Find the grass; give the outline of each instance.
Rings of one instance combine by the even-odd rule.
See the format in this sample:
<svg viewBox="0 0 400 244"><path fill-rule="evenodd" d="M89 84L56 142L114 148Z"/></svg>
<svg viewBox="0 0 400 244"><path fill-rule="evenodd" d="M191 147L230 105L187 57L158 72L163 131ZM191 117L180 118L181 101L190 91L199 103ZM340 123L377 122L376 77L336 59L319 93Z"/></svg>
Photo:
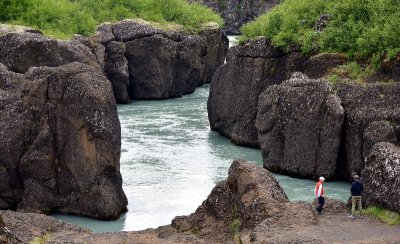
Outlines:
<svg viewBox="0 0 400 244"><path fill-rule="evenodd" d="M327 80L331 83L336 83L347 79L357 83L363 83L367 77L368 77L375 73L376 69L374 68L370 65L368 65L364 67L362 66L358 63L354 61L345 64L332 69L329 71L329 75L327 76Z"/></svg>
<svg viewBox="0 0 400 244"><path fill-rule="evenodd" d="M354 60L361 60L375 67L380 65L381 60L392 59L398 55L400 51L400 8L400 1L396 0L338 0L334 1L320 0L284 0L271 10L257 18L256 20L245 25L241 28L242 34L239 41L243 42L261 35L270 39L274 45L288 51L292 45L300 45L304 53L331 52L337 52L345 54ZM322 15L328 16L324 28L318 30L314 28Z"/></svg>
<svg viewBox="0 0 400 244"><path fill-rule="evenodd" d="M54 36L65 40L74 34L89 35L95 32L96 25L103 22L114 22L129 18L140 18L148 21L157 22L163 25L173 24L180 25L189 30L196 30L200 28L205 24L211 22L216 22L221 26L224 24L222 18L210 9L199 3L189 3L184 0L2 0L0 3L0 23L5 23L28 26L42 30L45 34Z"/></svg>
<svg viewBox="0 0 400 244"><path fill-rule="evenodd" d="M48 243L48 242L50 239L50 234L48 233L47 233L43 234L43 235L39 237L35 237L28 243L33 244L44 244Z"/></svg>
<svg viewBox="0 0 400 244"><path fill-rule="evenodd" d="M371 206L366 209L362 210L362 213L376 218L385 223L389 225L399 225L400 223L400 214L378 207L372 206Z"/></svg>
<svg viewBox="0 0 400 244"><path fill-rule="evenodd" d="M240 237L240 219L238 218L234 218L230 225L230 229L233 234L234 243L239 244L241 244L242 243Z"/></svg>

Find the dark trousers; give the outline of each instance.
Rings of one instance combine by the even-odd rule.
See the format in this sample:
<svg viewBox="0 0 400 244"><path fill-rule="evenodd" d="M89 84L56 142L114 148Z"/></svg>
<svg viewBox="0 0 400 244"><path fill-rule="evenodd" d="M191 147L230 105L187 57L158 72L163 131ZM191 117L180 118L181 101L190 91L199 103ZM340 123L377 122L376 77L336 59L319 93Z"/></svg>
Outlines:
<svg viewBox="0 0 400 244"><path fill-rule="evenodd" d="M324 199L324 197L322 196L320 197L318 197L318 201L319 203L317 207L316 208L316 209L320 214L322 210L325 202Z"/></svg>

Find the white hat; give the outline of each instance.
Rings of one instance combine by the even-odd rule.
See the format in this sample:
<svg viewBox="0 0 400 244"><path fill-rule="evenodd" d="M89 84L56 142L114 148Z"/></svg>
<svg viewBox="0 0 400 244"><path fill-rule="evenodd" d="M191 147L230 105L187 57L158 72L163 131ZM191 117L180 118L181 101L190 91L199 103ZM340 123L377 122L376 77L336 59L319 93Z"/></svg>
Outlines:
<svg viewBox="0 0 400 244"><path fill-rule="evenodd" d="M319 177L320 182L321 181L325 181L325 178L321 176L322 177Z"/></svg>

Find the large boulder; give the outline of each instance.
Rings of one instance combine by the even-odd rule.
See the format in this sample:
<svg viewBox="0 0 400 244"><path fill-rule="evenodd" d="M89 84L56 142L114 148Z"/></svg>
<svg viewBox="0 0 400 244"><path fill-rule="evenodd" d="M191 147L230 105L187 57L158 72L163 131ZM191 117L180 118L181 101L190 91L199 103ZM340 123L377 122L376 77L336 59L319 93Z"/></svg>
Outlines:
<svg viewBox="0 0 400 244"><path fill-rule="evenodd" d="M181 96L186 93L192 93L201 81L201 74L204 68L200 58L205 47L200 40L198 36L180 36L174 39L161 35L155 35L150 37L146 37L127 42L126 47L127 49L126 56L128 60L130 80L129 94L132 99L157 99Z"/></svg>
<svg viewBox="0 0 400 244"><path fill-rule="evenodd" d="M340 173L349 179L355 173L359 174L364 167L365 158L368 156L371 148L375 143L382 142L388 142L397 143L400 132L400 102L399 98L400 90L400 85L397 83L381 83L361 84L339 83L333 88L339 97L345 110L345 117L343 131L343 144L340 150L340 157L338 168Z"/></svg>
<svg viewBox="0 0 400 244"><path fill-rule="evenodd" d="M264 38L259 38L230 48L227 55L227 62L215 74L211 83L210 94L208 101L208 114L211 128L230 138L236 144L254 147L259 147L258 136L257 130L255 126L259 95L269 86L279 84L285 80L289 79L292 73L297 71L303 72L310 77L319 78L325 75L328 70L347 61L345 56L338 54L329 54L312 56L303 54L294 45L287 53L274 47L268 39Z"/></svg>
<svg viewBox="0 0 400 244"><path fill-rule="evenodd" d="M384 207L400 214L400 191L398 190L400 186L400 148L392 143L382 142L374 145L369 155L366 160L364 169L362 172L362 176L364 184L364 194L367 204Z"/></svg>
<svg viewBox="0 0 400 244"><path fill-rule="evenodd" d="M12 26L2 25L0 29L0 63L3 63L11 71L19 73L24 73L31 67L41 67L43 66L56 67L63 64L74 62L78 62L85 63L100 70L102 68L99 64L98 60L91 50L86 46L77 41L62 41L50 39L44 36L41 32L24 27L15 28Z"/></svg>
<svg viewBox="0 0 400 244"><path fill-rule="evenodd" d="M295 71L302 71L302 64L306 61L306 57L298 52L287 54L271 45L270 41L264 38L260 38L245 44L232 47L228 51L226 64L221 67L214 75L211 84L208 102L208 115L211 128L230 138L235 143L242 145L254 147L259 147L257 130L255 124L258 102L258 97L266 87L280 83L289 78L291 73Z"/></svg>
<svg viewBox="0 0 400 244"><path fill-rule="evenodd" d="M26 32L15 32L11 29L7 32L0 33L0 62L7 66L12 71L20 73L25 73L30 67L37 66L49 66L54 67L60 65L62 61L59 50L58 42L56 40L52 40L45 37L42 34Z"/></svg>
<svg viewBox="0 0 400 244"><path fill-rule="evenodd" d="M211 8L215 11L218 12L225 21L225 25L224 30L227 34L240 34L240 27L244 24L254 19L260 15L264 13L276 5L281 1L277 0L245 0L241 1L233 0L222 1L208 0L188 0L191 2L199 2Z"/></svg>
<svg viewBox="0 0 400 244"><path fill-rule="evenodd" d="M57 67L39 67L31 68L23 75L8 71L4 65L0 65L0 172L0 208L34 212L49 213L53 211L82 215L103 219L115 219L126 210L127 200L122 188L122 180L119 170L120 146L120 126L111 85L104 75L96 69L85 64L75 62Z"/></svg>
<svg viewBox="0 0 400 244"><path fill-rule="evenodd" d="M269 86L259 97L257 119L256 124L258 131L258 136L262 151L264 167L272 171L305 178L316 178L322 175L326 178L334 177L336 170L337 158L340 142L344 111L338 98L332 94L330 87L324 79L316 80L308 79L304 74L294 73L291 78L278 85Z"/></svg>
<svg viewBox="0 0 400 244"><path fill-rule="evenodd" d="M226 241L227 233L229 238L230 227L235 221L240 230L247 229L251 229L268 217L272 217L284 211L285 203L288 203L288 199L274 176L268 171L251 163L240 160L235 160L230 167L227 180L221 182L216 185L208 197L196 211L196 212L188 216L176 217L172 222L171 226L175 228L179 232L191 232L195 231L198 236L207 237L220 241Z"/></svg>

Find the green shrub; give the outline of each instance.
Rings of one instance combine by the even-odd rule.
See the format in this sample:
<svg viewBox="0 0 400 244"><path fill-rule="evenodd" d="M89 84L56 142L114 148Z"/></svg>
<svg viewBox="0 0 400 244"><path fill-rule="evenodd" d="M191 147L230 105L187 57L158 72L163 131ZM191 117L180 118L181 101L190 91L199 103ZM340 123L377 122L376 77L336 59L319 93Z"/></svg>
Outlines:
<svg viewBox="0 0 400 244"><path fill-rule="evenodd" d="M222 26L223 22L221 18L210 9L198 3L190 4L184 0L1 0L0 5L0 22L24 25L40 29L45 33L59 37L65 38L74 34L88 35L93 33L97 24L107 21L113 22L128 18L141 18L145 20L162 23L166 23L170 22L179 24L190 30L195 30L205 23L210 22L216 22Z"/></svg>
<svg viewBox="0 0 400 244"><path fill-rule="evenodd" d="M33 244L44 244L48 243L51 237L49 233L46 233L41 236L39 237L35 237L28 243Z"/></svg>
<svg viewBox="0 0 400 244"><path fill-rule="evenodd" d="M272 9L252 22L247 24L242 27L242 35L240 39L242 41L260 36L269 37L274 45L287 50L294 44L301 45L304 52L310 52L314 51L325 52L342 52L355 59L369 60L374 61L379 67L379 61L384 57L391 59L396 56L400 50L400 5L400 1L396 0L338 0L334 1L320 0L284 0L281 4ZM326 14L328 17L327 26L319 32L314 29L316 23L322 14Z"/></svg>
<svg viewBox="0 0 400 244"><path fill-rule="evenodd" d="M330 83L335 83L341 80L345 79L349 79L353 81L361 83L368 77L375 73L375 69L370 65L368 65L364 67L362 66L358 63L354 61L353 61L337 67L330 70L328 77L328 81L332 82Z"/></svg>
<svg viewBox="0 0 400 244"><path fill-rule="evenodd" d="M381 208L373 206L371 206L366 209L362 210L362 213L376 218L389 225L399 225L400 223L400 214Z"/></svg>
<svg viewBox="0 0 400 244"><path fill-rule="evenodd" d="M242 243L240 237L240 225L241 223L239 218L234 218L230 224L230 229L233 236L234 243L239 244L241 244Z"/></svg>

